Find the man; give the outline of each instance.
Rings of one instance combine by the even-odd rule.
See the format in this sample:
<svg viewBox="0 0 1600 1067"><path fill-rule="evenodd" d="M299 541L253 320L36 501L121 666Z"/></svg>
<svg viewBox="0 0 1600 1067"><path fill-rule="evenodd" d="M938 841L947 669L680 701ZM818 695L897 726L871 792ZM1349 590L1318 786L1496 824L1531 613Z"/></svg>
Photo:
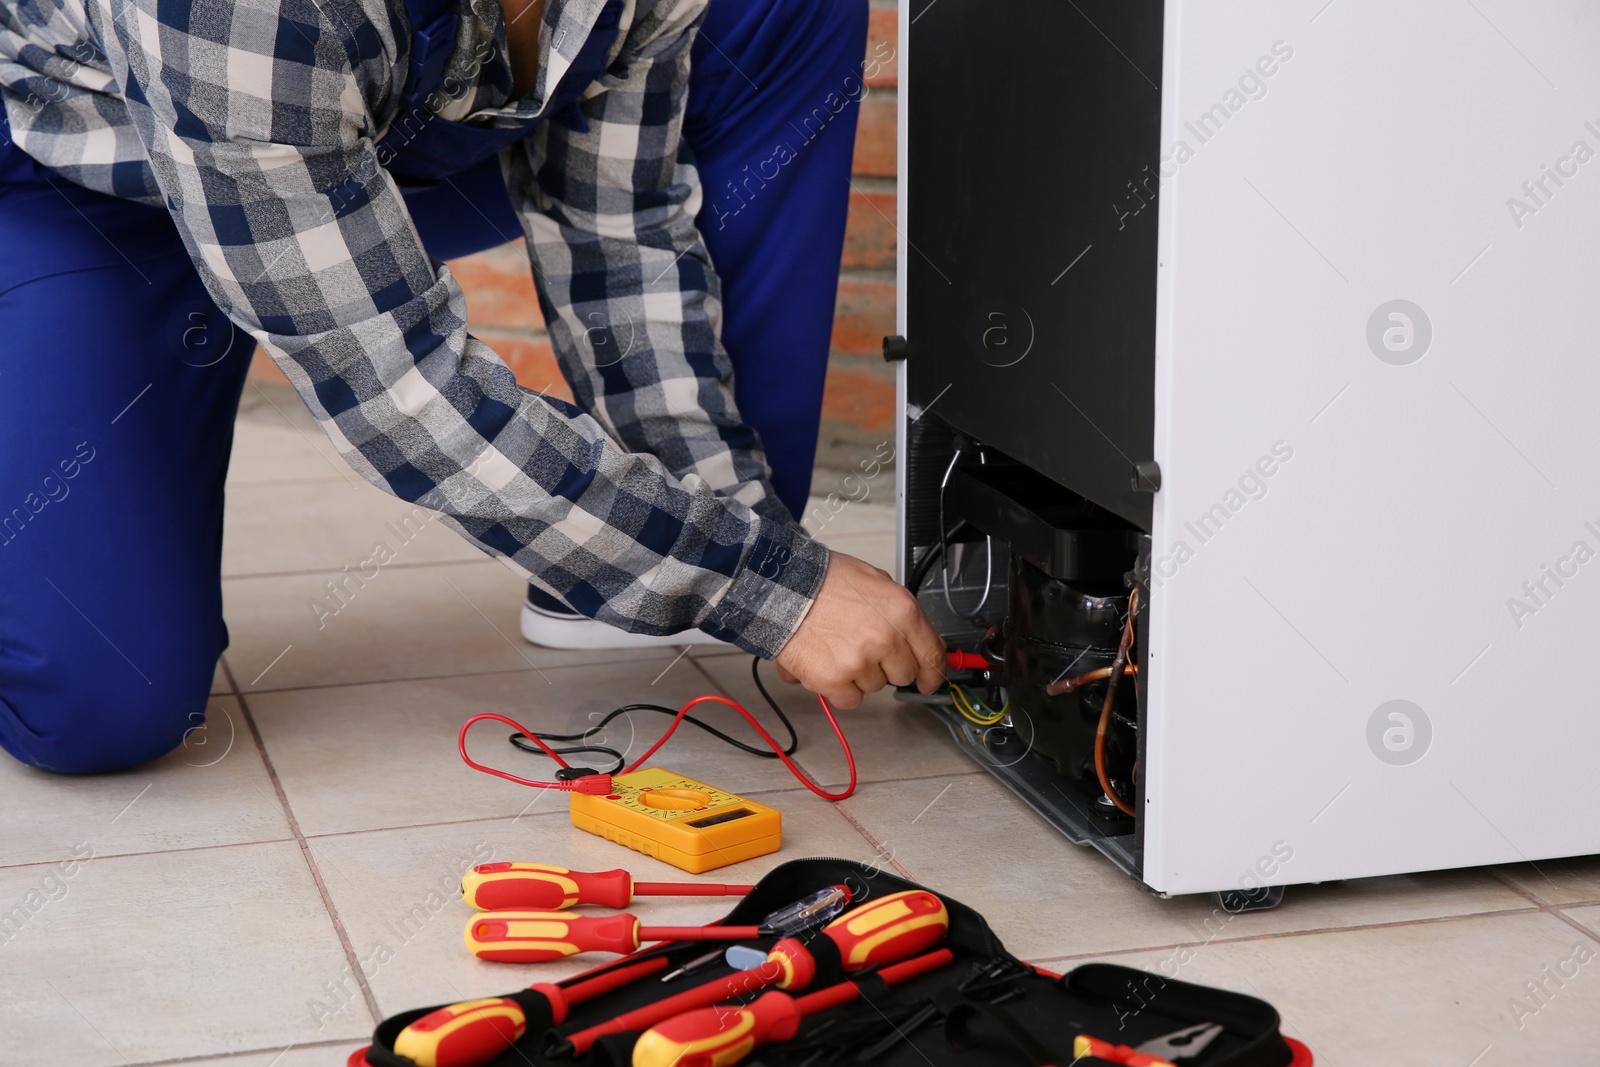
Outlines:
<svg viewBox="0 0 1600 1067"><path fill-rule="evenodd" d="M311 0L5 0L0 5L0 77L8 126L0 154L0 746L28 764L82 773L130 766L168 752L202 718L213 664L228 640L219 609L222 486L249 343L226 344L236 325L273 357L351 467L387 492L425 506L564 606L628 632L662 635L695 629L776 661L781 671L847 709L886 684L938 685L943 646L913 598L881 571L815 543L792 519L806 498L839 244L864 34L861 0ZM520 234L525 235L544 315L578 408L520 387L496 354L470 334L461 289L440 261Z"/></svg>

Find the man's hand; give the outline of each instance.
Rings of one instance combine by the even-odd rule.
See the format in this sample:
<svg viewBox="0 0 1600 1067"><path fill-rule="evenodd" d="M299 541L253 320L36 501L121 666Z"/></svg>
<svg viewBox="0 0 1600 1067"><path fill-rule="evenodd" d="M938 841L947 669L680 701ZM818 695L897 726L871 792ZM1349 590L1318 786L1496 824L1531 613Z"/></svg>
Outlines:
<svg viewBox="0 0 1600 1067"><path fill-rule="evenodd" d="M859 706L864 695L890 685L916 684L921 693L933 693L945 679L945 645L913 596L885 572L854 557L836 551L832 553L825 579L806 617L775 659L781 675L788 681L796 681L845 711Z"/></svg>

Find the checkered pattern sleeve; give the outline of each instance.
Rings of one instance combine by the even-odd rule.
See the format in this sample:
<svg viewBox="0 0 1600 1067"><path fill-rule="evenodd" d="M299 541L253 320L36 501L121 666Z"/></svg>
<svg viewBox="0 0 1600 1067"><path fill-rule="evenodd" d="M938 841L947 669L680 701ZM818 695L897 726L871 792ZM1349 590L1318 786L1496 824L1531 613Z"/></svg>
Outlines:
<svg viewBox="0 0 1600 1067"><path fill-rule="evenodd" d="M508 182L523 225L552 345L580 404L629 450L656 454L674 474L695 474L714 489L777 518L789 517L772 487L760 442L738 413L733 392L733 367L720 339L719 282L695 221L704 193L683 131L693 35L705 11L705 0L662 0L643 9L618 57L581 105L582 121L547 123L510 152Z"/></svg>
<svg viewBox="0 0 1600 1067"><path fill-rule="evenodd" d="M214 299L270 352L350 464L381 489L439 511L464 534L585 614L638 633L670 633L697 626L761 655L774 656L801 620L826 570L827 552L792 524L759 515L690 471L677 478L653 455L624 451L591 416L518 386L502 359L468 333L463 294L447 268L426 256L392 180L377 162L375 113L392 88L396 60L365 18L332 0L233 3L228 0L101 0L108 54L162 194Z"/></svg>

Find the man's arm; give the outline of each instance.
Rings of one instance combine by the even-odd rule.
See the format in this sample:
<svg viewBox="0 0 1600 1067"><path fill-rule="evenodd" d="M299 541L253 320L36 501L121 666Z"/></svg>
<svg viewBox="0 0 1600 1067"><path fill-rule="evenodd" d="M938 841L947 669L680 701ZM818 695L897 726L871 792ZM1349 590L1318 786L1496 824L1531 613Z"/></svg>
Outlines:
<svg viewBox="0 0 1600 1067"><path fill-rule="evenodd" d="M761 443L740 416L733 395L733 366L720 340L720 284L695 219L703 198L699 175L683 133L689 84L691 46L706 6L699 0L658 0L632 28L610 69L579 105L582 123L550 122L509 152L508 183L528 240L528 248L552 344L578 400L626 449L656 454L676 476L697 475L706 485L775 518L790 519L772 488Z"/></svg>
<svg viewBox="0 0 1600 1067"><path fill-rule="evenodd" d="M769 658L779 651L806 610L827 569L827 551L790 524L762 517L694 480L673 478L653 456L622 451L592 418L520 387L494 352L468 334L463 294L448 270L427 258L391 178L379 165L371 112L396 68L369 27L346 28L313 0L247 5L211 0L190 4L110 0L98 12L115 71L166 201L212 297L271 353L346 459L371 482L402 498L436 509L484 548L594 617L630 630L661 634L699 625Z"/></svg>
<svg viewBox="0 0 1600 1067"><path fill-rule="evenodd" d="M733 497L780 522L790 519L773 490L759 441L739 416L732 389L733 368L719 337L720 303L717 277L695 220L703 195L691 152L683 137L692 40L705 6L697 0L659 0L635 27L600 87L581 104L581 124L550 124L510 153L510 188L521 217L553 346L582 404L626 447L659 455L671 471ZM847 709L886 683L918 683L929 692L943 679L943 644L914 599L884 572L837 553L807 615L785 615L793 602L776 602L762 614L761 625L783 649L779 667Z"/></svg>

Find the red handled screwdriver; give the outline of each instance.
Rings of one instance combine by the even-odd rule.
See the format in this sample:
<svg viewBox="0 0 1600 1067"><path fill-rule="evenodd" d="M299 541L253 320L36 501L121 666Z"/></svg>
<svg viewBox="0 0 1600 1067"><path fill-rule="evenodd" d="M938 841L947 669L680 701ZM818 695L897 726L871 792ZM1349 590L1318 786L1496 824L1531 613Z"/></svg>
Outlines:
<svg viewBox="0 0 1600 1067"><path fill-rule="evenodd" d="M768 915L760 924L744 926L643 926L635 915L584 916L562 911L502 910L480 912L469 920L464 931L464 941L472 955L484 960L518 963L546 962L586 952L634 953L646 941L705 940L740 940L767 937L790 937L832 919L848 905L852 895L844 885L835 885Z"/></svg>
<svg viewBox="0 0 1600 1067"><path fill-rule="evenodd" d="M557 910L587 904L616 908L626 907L636 896L744 896L754 887L748 885L666 882L635 882L628 871L621 869L599 872L572 871L563 867L531 862L494 862L475 866L462 877L462 894L468 904L479 909L527 908Z"/></svg>
<svg viewBox="0 0 1600 1067"><path fill-rule="evenodd" d="M438 1009L409 1024L395 1039L393 1052L423 1067L474 1067L498 1056L522 1037L529 1021L523 1007L508 997L469 1000ZM571 1006L610 991L667 967L665 956L643 960L564 987L549 983L536 983L528 989L541 995L549 1006L549 1025L558 1025L566 1020Z"/></svg>
<svg viewBox="0 0 1600 1067"><path fill-rule="evenodd" d="M791 1040L804 1017L850 1002L860 996L861 988L849 980L798 998L777 990L768 991L748 1006L727 1005L690 1011L668 1019L642 1034L634 1047L632 1067L732 1067L759 1045ZM947 964L954 956L949 949L942 949L879 969L875 977L886 985L894 985Z"/></svg>
<svg viewBox="0 0 1600 1067"><path fill-rule="evenodd" d="M632 914L584 916L564 911L498 910L476 913L465 926L464 940L471 954L486 961L517 963L541 963L589 952L632 953L647 941L731 939L754 939L765 935L760 926L726 926L646 927Z"/></svg>
<svg viewBox="0 0 1600 1067"><path fill-rule="evenodd" d="M892 894L860 905L844 913L819 932L833 941L847 974L903 961L929 950L945 937L949 922L948 912L939 897L923 889ZM703 984L569 1035L551 1054L558 1055L582 1055L604 1034L647 1029L682 1012L707 1007L773 986L790 991L804 989L816 976L816 961L804 944L792 937L776 942L763 965Z"/></svg>

